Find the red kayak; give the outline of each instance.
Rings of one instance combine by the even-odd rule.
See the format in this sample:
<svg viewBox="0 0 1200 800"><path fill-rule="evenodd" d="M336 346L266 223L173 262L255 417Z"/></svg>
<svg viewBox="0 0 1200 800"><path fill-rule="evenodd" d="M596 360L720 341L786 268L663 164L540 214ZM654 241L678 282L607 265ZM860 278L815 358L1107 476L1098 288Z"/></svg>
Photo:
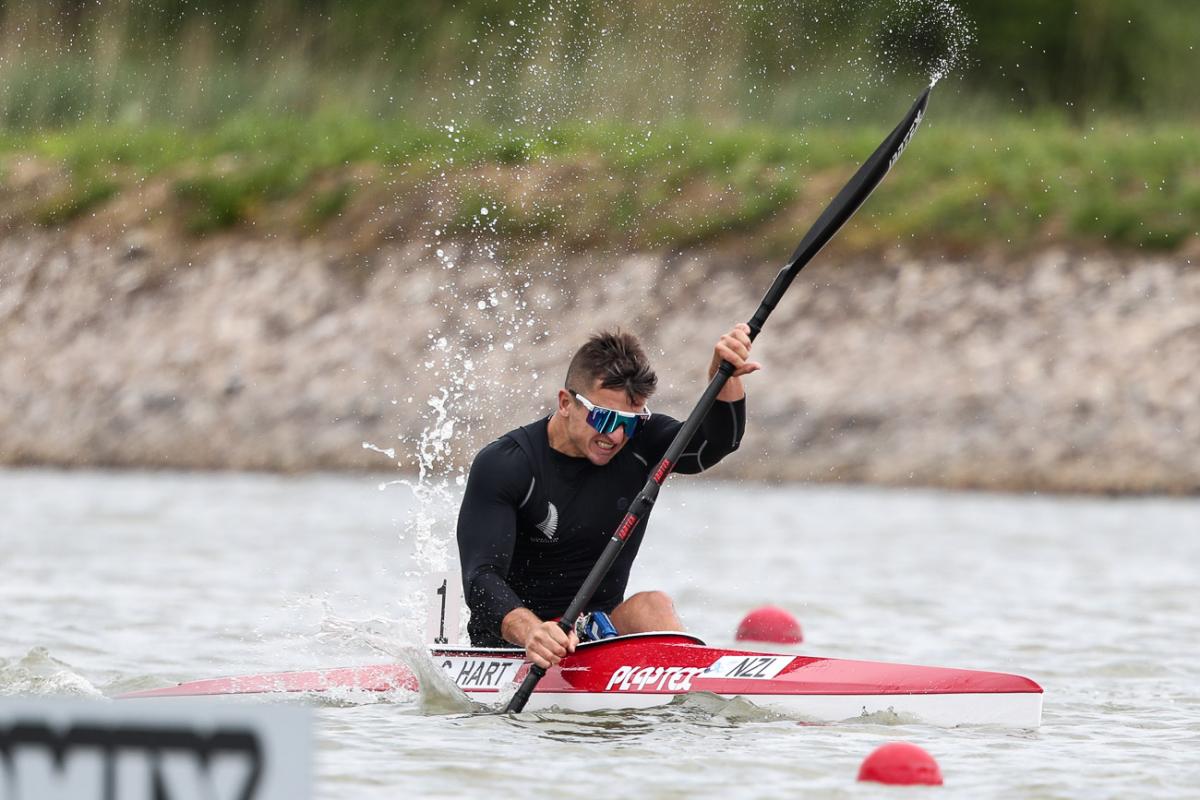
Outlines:
<svg viewBox="0 0 1200 800"><path fill-rule="evenodd" d="M990 724L1029 728L1040 725L1043 688L1027 678L1002 673L713 648L693 636L676 633L648 633L585 643L542 679L526 708L533 710L552 708L582 711L649 707L666 703L678 695L702 691L727 698L742 697L762 707L810 721L835 722L883 713L898 715L900 719L942 726ZM418 690L418 680L410 668L399 663L202 680L126 694L125 698L264 694L296 692ZM474 701L493 704L529 671L522 650L462 647L429 649L431 659Z"/></svg>

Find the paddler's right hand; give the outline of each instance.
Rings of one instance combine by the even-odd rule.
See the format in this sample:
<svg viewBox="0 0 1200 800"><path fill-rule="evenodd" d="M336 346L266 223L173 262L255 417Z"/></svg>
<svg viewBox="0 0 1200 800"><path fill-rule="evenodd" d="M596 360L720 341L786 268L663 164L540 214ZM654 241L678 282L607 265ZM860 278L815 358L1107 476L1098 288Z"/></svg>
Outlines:
<svg viewBox="0 0 1200 800"><path fill-rule="evenodd" d="M525 646L527 659L546 669L556 666L567 655L574 652L578 642L575 632L565 633L557 622L551 621L541 623L532 629Z"/></svg>
<svg viewBox="0 0 1200 800"><path fill-rule="evenodd" d="M570 634L563 631L558 623L552 621L544 622L527 608L517 608L507 614L501 622L501 635L508 641L525 648L527 658L534 663L546 669L555 666L569 653L573 653L578 642L577 637L573 630Z"/></svg>

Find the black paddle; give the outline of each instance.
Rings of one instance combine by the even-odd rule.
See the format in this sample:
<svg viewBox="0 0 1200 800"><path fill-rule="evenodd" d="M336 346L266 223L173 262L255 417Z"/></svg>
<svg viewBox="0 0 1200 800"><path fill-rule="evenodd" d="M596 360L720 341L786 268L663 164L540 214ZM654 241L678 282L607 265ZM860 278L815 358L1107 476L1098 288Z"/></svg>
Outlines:
<svg viewBox="0 0 1200 800"><path fill-rule="evenodd" d="M889 171L917 130L925 111L932 85L917 98L904 118L872 154L819 217L775 279L749 323L751 340L755 338L796 276L858 209ZM734 369L728 362L722 361L717 372L638 495L630 505L626 514L600 557L559 622L563 631L569 634L636 526L654 504L660 488L688 442L692 439ZM521 712L546 669L534 664L507 706L506 712Z"/></svg>

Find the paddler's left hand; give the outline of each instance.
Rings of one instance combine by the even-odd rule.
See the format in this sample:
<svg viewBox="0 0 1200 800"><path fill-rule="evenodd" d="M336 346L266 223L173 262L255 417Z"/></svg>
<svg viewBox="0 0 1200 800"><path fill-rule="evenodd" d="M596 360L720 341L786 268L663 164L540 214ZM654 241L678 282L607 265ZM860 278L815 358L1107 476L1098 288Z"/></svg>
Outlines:
<svg viewBox="0 0 1200 800"><path fill-rule="evenodd" d="M731 402L742 399L746 394L740 377L762 369L761 363L748 360L752 344L750 337L750 327L745 323L738 323L727 333L721 336L716 345L708 371L709 381L715 376L722 360L727 361L734 367L734 372L717 396L718 400Z"/></svg>

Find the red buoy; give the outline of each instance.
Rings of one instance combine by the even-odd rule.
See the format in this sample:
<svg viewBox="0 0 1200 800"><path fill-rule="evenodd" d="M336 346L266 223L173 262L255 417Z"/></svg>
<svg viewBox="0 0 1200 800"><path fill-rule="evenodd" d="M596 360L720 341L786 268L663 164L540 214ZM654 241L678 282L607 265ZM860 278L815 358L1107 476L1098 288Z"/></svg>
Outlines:
<svg viewBox="0 0 1200 800"><path fill-rule="evenodd" d="M863 761L858 774L858 781L869 781L892 785L943 785L943 780L939 766L933 757L921 747L905 742L893 742L878 747Z"/></svg>
<svg viewBox="0 0 1200 800"><path fill-rule="evenodd" d="M772 606L764 606L749 612L740 623L736 635L737 640L741 641L745 640L786 644L796 644L804 641L800 624L792 614L783 609Z"/></svg>

